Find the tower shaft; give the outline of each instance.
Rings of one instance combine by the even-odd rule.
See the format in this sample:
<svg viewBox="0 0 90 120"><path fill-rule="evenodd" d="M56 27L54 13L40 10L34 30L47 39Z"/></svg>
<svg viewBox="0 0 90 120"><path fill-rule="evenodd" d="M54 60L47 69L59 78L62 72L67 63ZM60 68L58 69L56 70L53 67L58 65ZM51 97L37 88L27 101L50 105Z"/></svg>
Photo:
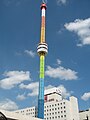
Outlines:
<svg viewBox="0 0 90 120"><path fill-rule="evenodd" d="M39 85L39 90L38 103L38 117L44 119L44 64L45 56L44 55L40 55L40 73L39 78L40 76Z"/></svg>
<svg viewBox="0 0 90 120"><path fill-rule="evenodd" d="M38 117L42 119L44 119L44 74L45 60L45 55L46 55L48 51L48 47L45 41L45 18L46 4L44 3L42 3L41 8L41 14L42 12L41 17L41 30L40 43L39 43L37 48L37 52L40 57L40 70L39 79L40 77L39 84L39 88L38 103Z"/></svg>

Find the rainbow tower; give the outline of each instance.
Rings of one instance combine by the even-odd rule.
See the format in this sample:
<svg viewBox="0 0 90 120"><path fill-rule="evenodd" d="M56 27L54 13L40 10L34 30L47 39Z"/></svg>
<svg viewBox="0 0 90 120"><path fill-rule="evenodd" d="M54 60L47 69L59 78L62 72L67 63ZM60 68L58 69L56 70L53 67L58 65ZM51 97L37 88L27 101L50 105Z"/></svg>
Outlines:
<svg viewBox="0 0 90 120"><path fill-rule="evenodd" d="M41 5L41 30L40 43L39 43L37 48L37 52L40 57L40 72L39 79L40 77L39 84L39 88L38 103L38 118L44 119L44 75L45 77L44 73L45 59L45 57L48 52L48 46L45 41L45 17L46 7L47 9L46 3L43 2Z"/></svg>

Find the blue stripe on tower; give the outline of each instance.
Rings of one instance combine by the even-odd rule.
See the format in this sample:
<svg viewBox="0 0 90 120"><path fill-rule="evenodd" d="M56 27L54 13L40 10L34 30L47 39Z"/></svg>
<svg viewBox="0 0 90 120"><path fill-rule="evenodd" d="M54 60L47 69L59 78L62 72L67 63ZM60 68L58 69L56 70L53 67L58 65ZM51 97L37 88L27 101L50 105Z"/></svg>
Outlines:
<svg viewBox="0 0 90 120"><path fill-rule="evenodd" d="M43 115L44 111L44 79L42 78L40 78L39 87L40 85L39 90L39 96L38 100L39 98L38 103L38 117L44 119L44 113Z"/></svg>
<svg viewBox="0 0 90 120"><path fill-rule="evenodd" d="M44 111L44 100L42 99L40 100L39 98L38 103L39 107L38 108L38 117L44 119L44 113L43 115Z"/></svg>
<svg viewBox="0 0 90 120"><path fill-rule="evenodd" d="M43 99L44 101L44 79L42 78L40 78L39 87L40 85L39 90L39 99Z"/></svg>

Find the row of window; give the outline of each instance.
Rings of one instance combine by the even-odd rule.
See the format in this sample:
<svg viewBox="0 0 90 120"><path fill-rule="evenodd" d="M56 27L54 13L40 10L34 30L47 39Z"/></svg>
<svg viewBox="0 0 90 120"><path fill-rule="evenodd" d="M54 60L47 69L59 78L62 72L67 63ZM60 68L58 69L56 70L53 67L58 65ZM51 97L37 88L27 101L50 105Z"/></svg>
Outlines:
<svg viewBox="0 0 90 120"><path fill-rule="evenodd" d="M63 103L59 103L54 105L54 104L47 106L43 107L45 108L48 107L46 108L51 107L58 106L66 103L64 101Z"/></svg>
<svg viewBox="0 0 90 120"><path fill-rule="evenodd" d="M54 119L62 118L66 118L66 115L62 115L60 116L56 116L44 118L45 120Z"/></svg>
<svg viewBox="0 0 90 120"><path fill-rule="evenodd" d="M48 111L47 112L49 111L58 110L65 108L64 109L67 107L63 106L65 107L61 107L49 109L46 110L45 108L44 112Z"/></svg>
<svg viewBox="0 0 90 120"><path fill-rule="evenodd" d="M48 115L55 115L53 114L57 115L56 114L66 113L65 109L64 111L53 112L51 113L44 114L45 116Z"/></svg>
<svg viewBox="0 0 90 120"><path fill-rule="evenodd" d="M30 115L31 113L31 115L36 113L34 112L30 113L27 113L25 114Z"/></svg>
<svg viewBox="0 0 90 120"><path fill-rule="evenodd" d="M21 113L25 112L34 111L35 111L34 107L33 109L22 110Z"/></svg>

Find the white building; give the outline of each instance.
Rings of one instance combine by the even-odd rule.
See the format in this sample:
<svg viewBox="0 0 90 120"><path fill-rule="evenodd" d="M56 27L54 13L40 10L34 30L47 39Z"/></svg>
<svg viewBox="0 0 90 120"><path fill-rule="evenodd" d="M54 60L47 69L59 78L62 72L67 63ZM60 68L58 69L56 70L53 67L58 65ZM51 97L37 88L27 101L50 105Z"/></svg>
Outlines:
<svg viewBox="0 0 90 120"><path fill-rule="evenodd" d="M84 111L80 111L79 113L79 116L80 120L90 120L90 108Z"/></svg>
<svg viewBox="0 0 90 120"><path fill-rule="evenodd" d="M69 98L70 100L63 99L62 96L60 89L54 88L50 88L52 89L45 90L44 103L44 119L47 120L79 120L79 116L78 103L77 98L73 96ZM30 108L32 107L24 109L22 109L14 112L16 112L16 113L30 116L35 117L37 116L37 108L35 107ZM31 110L32 108L32 112Z"/></svg>
<svg viewBox="0 0 90 120"><path fill-rule="evenodd" d="M61 91L59 89L55 88L47 90L45 92L45 97L44 112L45 110L44 114L45 120L79 120L79 114L77 98L72 96L71 98L70 96L70 100L63 99L61 93Z"/></svg>
<svg viewBox="0 0 90 120"><path fill-rule="evenodd" d="M21 115L25 115L35 117L37 117L37 109L34 105L34 107L30 107L22 109L15 111L15 113L17 113Z"/></svg>
<svg viewBox="0 0 90 120"><path fill-rule="evenodd" d="M14 112L7 111L3 110L0 110L0 120L41 120L41 119L33 117L32 117L25 115L18 114Z"/></svg>

